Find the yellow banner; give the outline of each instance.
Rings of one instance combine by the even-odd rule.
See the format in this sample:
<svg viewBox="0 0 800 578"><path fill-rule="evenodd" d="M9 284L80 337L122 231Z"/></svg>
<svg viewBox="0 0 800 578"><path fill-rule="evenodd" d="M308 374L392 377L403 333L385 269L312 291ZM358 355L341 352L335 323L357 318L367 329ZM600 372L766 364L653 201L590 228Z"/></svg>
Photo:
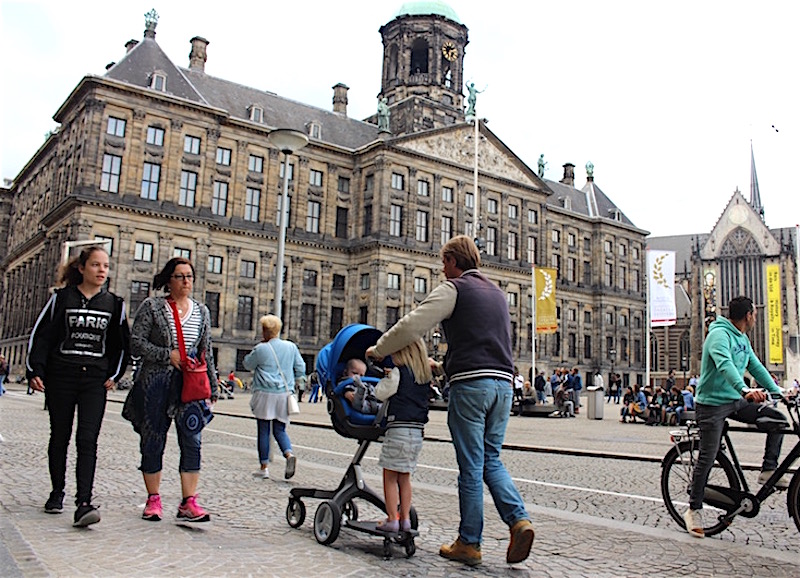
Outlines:
<svg viewBox="0 0 800 578"><path fill-rule="evenodd" d="M779 264L770 264L766 266L767 288L767 305L769 352L769 363L774 364L783 364L782 323L780 269Z"/></svg>
<svg viewBox="0 0 800 578"><path fill-rule="evenodd" d="M556 315L556 288L557 270L553 268L542 268L536 267L534 270L535 277L536 313L536 333L555 333L558 329L558 321Z"/></svg>

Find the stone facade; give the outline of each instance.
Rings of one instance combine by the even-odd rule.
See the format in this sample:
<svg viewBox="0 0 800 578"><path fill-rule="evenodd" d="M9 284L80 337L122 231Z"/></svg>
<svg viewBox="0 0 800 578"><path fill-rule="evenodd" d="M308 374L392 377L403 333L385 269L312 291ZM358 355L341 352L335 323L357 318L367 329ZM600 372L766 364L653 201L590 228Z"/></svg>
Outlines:
<svg viewBox="0 0 800 578"><path fill-rule="evenodd" d="M188 255L196 265L195 297L208 303L215 321L213 337L221 374L235 367L257 339L257 317L272 311L276 271L279 207L284 155L267 141L270 131L282 126L306 132L311 143L290 157L290 215L287 232L283 314L285 336L296 342L309 363L342 325L361 321L384 329L413 308L441 280L438 250L453 234L475 234L475 206L480 206L481 235L486 241L482 269L509 295L515 356L526 375L531 361L531 264L558 267L559 333L537 336L537 365L549 371L554 365L577 365L587 371L620 371L626 382L641 381L644 371L644 236L590 179L582 190L574 189L572 173L561 182L544 181L480 121L478 127L478 190L474 188L475 126L464 119L462 87L467 28L439 14L403 15L383 27L386 68L398 54L397 73L383 73L383 95L391 98L391 134L379 133L375 123L347 118L347 86L334 86L334 111L325 111L204 74L208 40L194 37L190 68L177 68L155 42L155 23L149 22L142 42L128 42L126 55L102 76L85 76L54 116L60 125L11 184L7 248L0 265L5 288L0 315L0 348L20 367L29 332L53 285L65 240L111 239L113 245L111 290L124 297L132 310L149 294L154 275L173 254ZM403 59L423 40L430 63L428 76L421 78ZM443 44L454 42L455 60L442 59Z"/></svg>

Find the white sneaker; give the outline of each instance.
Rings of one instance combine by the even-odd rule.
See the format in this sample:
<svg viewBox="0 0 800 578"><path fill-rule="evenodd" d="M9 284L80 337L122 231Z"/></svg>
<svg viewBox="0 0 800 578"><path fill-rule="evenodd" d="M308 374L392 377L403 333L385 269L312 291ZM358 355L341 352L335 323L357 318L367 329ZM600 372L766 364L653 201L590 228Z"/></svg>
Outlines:
<svg viewBox="0 0 800 578"><path fill-rule="evenodd" d="M788 489L790 481L787 475L784 475L775 482L775 488L782 490ZM758 483L762 485L765 484L774 473L775 470L771 470L769 471L762 471L759 475L758 479Z"/></svg>
<svg viewBox="0 0 800 578"><path fill-rule="evenodd" d="M687 532L691 535L698 538L704 538L704 535L702 510L697 510L687 509L683 516Z"/></svg>
<svg viewBox="0 0 800 578"><path fill-rule="evenodd" d="M269 475L268 468L263 468L265 469L260 469L256 471L253 473L253 477L263 479L268 479Z"/></svg>

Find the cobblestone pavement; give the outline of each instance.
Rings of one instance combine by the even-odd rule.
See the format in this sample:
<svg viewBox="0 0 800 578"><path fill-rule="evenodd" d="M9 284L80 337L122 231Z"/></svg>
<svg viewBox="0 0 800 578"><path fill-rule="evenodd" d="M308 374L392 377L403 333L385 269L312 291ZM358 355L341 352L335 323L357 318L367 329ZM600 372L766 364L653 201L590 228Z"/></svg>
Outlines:
<svg viewBox="0 0 800 578"><path fill-rule="evenodd" d="M451 445L435 441L449 439L444 412L432 411L418 471L414 477L414 500L420 522L415 555L408 559L398 547L393 558L384 561L382 539L345 529L330 547L316 542L312 526L318 500L306 499L307 515L304 525L293 530L284 519L289 489L295 487L336 488L357 445L333 433L323 404L301 404L302 412L289 429L298 459L297 476L284 482L281 457L270 465L271 480L254 480L250 474L256 466L255 425L249 418L248 394L217 403L217 416L204 433L201 503L212 513L212 524L202 528L177 526L172 519L180 494L177 471L177 445L172 435L166 453L162 490L166 518L158 524L139 519L146 496L138 470L138 437L119 415L125 392L112 392L100 440L94 502L101 507L102 522L87 529L72 529L72 505L68 497L62 516L45 515L41 509L49 491L46 452L49 429L41 395L29 396L15 386L0 400L0 576L366 576L587 576L591 577L682 576L800 576L800 535L786 514L785 493L773 497L755 520L739 520L719 537L700 541L677 529L659 500L659 460L669 448L668 429L619 424L607 405L605 420L569 420L511 417L506 444L556 452L505 451L502 457L526 500L537 534L530 559L512 568L505 563L508 533L486 495L483 565L473 569L438 557L438 547L455 538L458 524L457 471ZM763 447L763 437L743 433L735 442L743 462L758 463ZM368 484L380 491L379 444L372 444L362 463ZM360 519L378 519L379 511L359 502ZM67 495L74 493L74 457L70 454ZM615 454L629 459L600 459L598 453Z"/></svg>

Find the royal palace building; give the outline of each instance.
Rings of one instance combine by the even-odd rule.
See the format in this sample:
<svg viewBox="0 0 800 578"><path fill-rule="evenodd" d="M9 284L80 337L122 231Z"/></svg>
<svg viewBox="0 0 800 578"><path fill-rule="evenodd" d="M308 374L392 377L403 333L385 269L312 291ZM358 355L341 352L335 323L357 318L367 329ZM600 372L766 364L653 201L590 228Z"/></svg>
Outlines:
<svg viewBox="0 0 800 578"><path fill-rule="evenodd" d="M383 62L376 115L362 121L347 116L348 86L334 85L331 111L205 74L209 40L192 37L188 68L175 65L156 42L157 14L148 13L143 40L127 42L124 54L102 74L84 76L53 116L59 126L0 195L2 302L0 309L0 348L19 369L33 323L52 288L66 242L97 240L111 243L112 290L125 298L132 313L151 292L153 275L174 255L188 256L196 266L195 297L205 302L212 313L214 346L220 372L241 369L241 359L255 343L259 316L275 310L276 271L283 176L290 180L282 307L284 336L296 342L308 363L342 326L357 321L385 329L418 304L441 279L440 247L452 236L463 233L481 238L483 271L508 294L516 359L526 375L531 363L532 265L557 268L558 332L536 337L536 364L548 372L555 365L576 365L588 371L619 371L626 382L642 381L645 367L645 236L594 182L593 167L588 164L586 186L576 188L573 164L567 163L559 183L542 179L475 115L474 97L466 100L463 70L469 31L444 2L406 3L382 28ZM267 138L278 127L303 131L310 143L287 158Z"/></svg>

